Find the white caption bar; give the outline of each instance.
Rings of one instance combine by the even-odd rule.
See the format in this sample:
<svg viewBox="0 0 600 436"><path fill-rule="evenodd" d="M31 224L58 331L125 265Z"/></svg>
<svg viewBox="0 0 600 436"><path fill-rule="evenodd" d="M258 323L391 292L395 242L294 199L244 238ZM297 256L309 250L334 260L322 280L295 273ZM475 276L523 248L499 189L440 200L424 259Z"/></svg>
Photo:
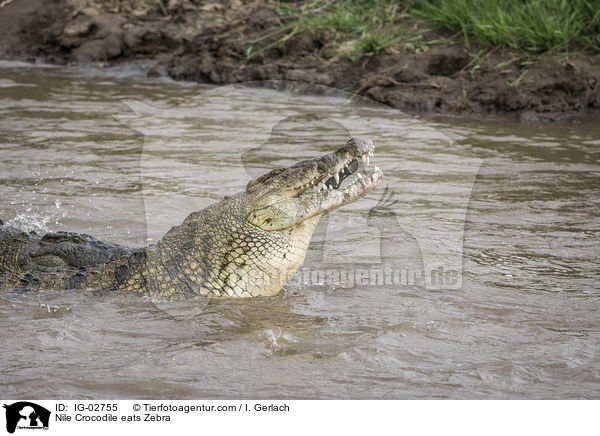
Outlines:
<svg viewBox="0 0 600 436"><path fill-rule="evenodd" d="M596 413L600 404L596 401L335 401L197 400L175 401L165 400L67 401L45 400L1 400L4 407L1 422L4 430L19 436L36 435L100 435L141 434L145 436L171 434L258 434L262 436L288 434L386 434L393 433L413 435L418 434L503 435L510 434L587 434L597 428Z"/></svg>

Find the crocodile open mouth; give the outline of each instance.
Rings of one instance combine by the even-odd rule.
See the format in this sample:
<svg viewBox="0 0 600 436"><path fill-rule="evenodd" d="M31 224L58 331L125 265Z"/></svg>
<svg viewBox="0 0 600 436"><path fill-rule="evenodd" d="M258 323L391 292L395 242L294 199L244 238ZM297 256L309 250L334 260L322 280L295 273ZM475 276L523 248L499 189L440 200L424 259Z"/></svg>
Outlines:
<svg viewBox="0 0 600 436"><path fill-rule="evenodd" d="M354 137L336 151L320 157L301 161L287 168L279 168L248 183L246 191L257 195L254 205L247 218L250 223L267 231L274 231L294 228L311 218L321 216L354 201L374 190L383 178L382 171L376 166L370 166L374 153L374 145L370 139Z"/></svg>
<svg viewBox="0 0 600 436"><path fill-rule="evenodd" d="M365 188L379 180L381 175L381 170L376 166L370 167L371 160L374 156L374 147L372 143L368 150L357 157L349 156L339 162L327 171L322 173L310 182L301 187L298 196L305 194L313 194L319 192L325 194L329 191L345 190L358 183Z"/></svg>

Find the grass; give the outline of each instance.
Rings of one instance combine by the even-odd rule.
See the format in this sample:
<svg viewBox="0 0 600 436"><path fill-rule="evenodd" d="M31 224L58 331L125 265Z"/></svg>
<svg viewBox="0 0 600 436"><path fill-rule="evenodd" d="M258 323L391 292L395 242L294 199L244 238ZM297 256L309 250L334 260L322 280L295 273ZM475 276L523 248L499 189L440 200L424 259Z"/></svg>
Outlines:
<svg viewBox="0 0 600 436"><path fill-rule="evenodd" d="M273 2L282 19L281 29L260 40L250 41L247 45L246 57L251 58L260 52L282 44L289 39L302 32L314 33L325 30L335 32L334 47L330 56L343 55L354 59L375 54L393 45L399 45L418 53L428 50L429 42L424 40L422 31L408 27L407 23L422 21L431 25L456 31L463 39L466 46L490 47L505 46L526 52L565 51L572 49L589 49L600 53L600 0L388 0L313 0L302 2Z"/></svg>
<svg viewBox="0 0 600 436"><path fill-rule="evenodd" d="M337 50L333 51L332 55L342 54L352 58L356 58L377 53L398 42L408 33L408 29L397 25L398 20L406 16L407 7L412 2L408 1L360 0L316 0L311 2L298 3L280 2L274 3L279 14L290 19L284 21L283 25L288 31L287 35L303 32L315 33L324 30L333 31L341 37L337 41ZM283 42L286 37L278 39Z"/></svg>
<svg viewBox="0 0 600 436"><path fill-rule="evenodd" d="M563 51L574 47L589 48L600 52L600 0L426 0L415 3L414 11L437 25L461 32L465 43L469 47L473 40L484 46L506 46L529 52L541 52L550 50Z"/></svg>

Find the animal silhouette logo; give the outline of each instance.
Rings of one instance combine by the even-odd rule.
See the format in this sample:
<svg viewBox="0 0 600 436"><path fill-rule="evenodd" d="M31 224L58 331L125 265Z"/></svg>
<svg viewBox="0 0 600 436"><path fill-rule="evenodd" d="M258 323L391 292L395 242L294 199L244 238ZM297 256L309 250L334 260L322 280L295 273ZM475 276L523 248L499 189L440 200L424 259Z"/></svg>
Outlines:
<svg viewBox="0 0 600 436"><path fill-rule="evenodd" d="M7 405L2 405L6 410L6 428L9 433L14 433L17 428L22 429L48 429L51 412L43 407L31 402L22 401Z"/></svg>

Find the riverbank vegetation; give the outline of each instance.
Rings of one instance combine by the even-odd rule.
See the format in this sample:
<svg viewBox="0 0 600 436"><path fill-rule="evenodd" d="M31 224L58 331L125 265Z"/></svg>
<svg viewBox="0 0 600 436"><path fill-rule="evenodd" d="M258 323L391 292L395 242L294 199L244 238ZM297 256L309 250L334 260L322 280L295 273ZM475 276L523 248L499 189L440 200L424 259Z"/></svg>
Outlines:
<svg viewBox="0 0 600 436"><path fill-rule="evenodd" d="M271 39L267 48L281 44L298 33L305 32L333 31L341 34L333 55L344 54L351 58L357 58L374 54L396 44L423 51L440 40L438 34L434 40L427 38L427 29L448 30L448 39L462 39L467 49L471 49L475 46L483 48L507 47L529 53L554 52L567 52L571 50L588 50L600 54L600 0L401 0L391 1L343 0L339 1L318 0L304 3L277 1L273 3L282 18L282 28L277 38ZM253 56L254 43L247 54Z"/></svg>
<svg viewBox="0 0 600 436"><path fill-rule="evenodd" d="M600 109L600 0L218 0L52 0L53 8L47 7L47 0L5 2L0 17L0 52L57 63L91 62L109 65L120 63L138 63L151 75L167 75L175 79L217 84L264 80L310 83L351 91L400 110L453 113L514 113L524 120L559 121Z"/></svg>
<svg viewBox="0 0 600 436"><path fill-rule="evenodd" d="M473 39L485 46L506 46L524 51L539 52L550 50L589 49L600 53L600 0L427 0L415 4L414 11L442 27L459 31L468 47Z"/></svg>

